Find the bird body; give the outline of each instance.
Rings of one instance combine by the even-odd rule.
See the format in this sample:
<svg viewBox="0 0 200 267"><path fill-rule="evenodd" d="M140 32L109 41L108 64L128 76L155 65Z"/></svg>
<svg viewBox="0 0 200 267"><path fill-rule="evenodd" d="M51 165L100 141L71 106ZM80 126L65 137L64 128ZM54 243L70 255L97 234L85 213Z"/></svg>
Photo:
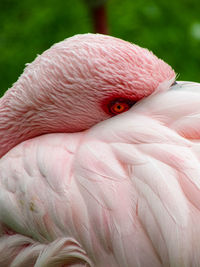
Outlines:
<svg viewBox="0 0 200 267"><path fill-rule="evenodd" d="M200 265L200 193L199 171L200 147L199 142L200 84L180 82L170 88L174 73L168 68L170 74L156 82L153 90L145 95L126 112L113 117L105 114L105 118L82 131L68 133L61 129L60 133L52 132L34 137L19 142L0 159L0 266L34 266L38 267L49 266L90 266L101 267L105 266L122 267L176 266L195 267ZM6 98L14 93L8 91ZM142 78L145 82L145 72ZM115 77L118 82L120 77Z"/></svg>

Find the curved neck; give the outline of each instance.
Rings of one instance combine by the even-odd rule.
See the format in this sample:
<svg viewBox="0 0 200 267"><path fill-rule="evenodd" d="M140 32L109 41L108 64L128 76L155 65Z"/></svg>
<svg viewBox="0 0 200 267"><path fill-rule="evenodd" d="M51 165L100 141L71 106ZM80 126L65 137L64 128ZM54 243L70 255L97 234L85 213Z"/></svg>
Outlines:
<svg viewBox="0 0 200 267"><path fill-rule="evenodd" d="M11 88L9 92L8 90L5 95L0 99L0 158L4 155L11 149L18 144L24 141L45 133L45 129L41 129L39 123L36 124L33 116L34 112L33 112L26 107L26 105L21 105L27 100L23 99L16 99L15 94L11 95L10 92L12 91Z"/></svg>
<svg viewBox="0 0 200 267"><path fill-rule="evenodd" d="M0 99L0 158L5 155L8 151L20 143L27 140L44 134L55 133L61 133L78 132L83 130L86 128L81 125L76 126L77 122L76 119L73 124L70 119L70 114L64 114L64 117L58 114L63 114L62 110L58 110L58 112L50 112L49 106L47 104L47 109L38 107L38 109L34 106L28 106L24 103L25 99L16 100L16 98L10 102L10 93L9 93Z"/></svg>
<svg viewBox="0 0 200 267"><path fill-rule="evenodd" d="M21 142L24 141L29 138L34 137L30 133L27 137L26 135L24 130L25 130L23 125L20 121L20 117L19 117L12 112L9 108L4 106L2 102L3 102L1 98L0 101L0 157L1 157L6 154L9 150Z"/></svg>

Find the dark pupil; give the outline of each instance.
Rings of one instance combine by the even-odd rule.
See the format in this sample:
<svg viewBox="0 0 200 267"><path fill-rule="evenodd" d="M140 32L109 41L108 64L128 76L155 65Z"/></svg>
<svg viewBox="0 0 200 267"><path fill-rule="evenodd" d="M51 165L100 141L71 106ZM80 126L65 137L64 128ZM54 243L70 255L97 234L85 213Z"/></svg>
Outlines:
<svg viewBox="0 0 200 267"><path fill-rule="evenodd" d="M117 109L121 109L121 106L119 105L118 104Z"/></svg>

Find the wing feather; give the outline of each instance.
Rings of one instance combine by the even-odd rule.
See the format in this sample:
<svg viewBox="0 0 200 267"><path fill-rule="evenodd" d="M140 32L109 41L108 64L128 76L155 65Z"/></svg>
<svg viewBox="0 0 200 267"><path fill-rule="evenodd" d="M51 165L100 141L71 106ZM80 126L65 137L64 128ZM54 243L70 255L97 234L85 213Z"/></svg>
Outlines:
<svg viewBox="0 0 200 267"><path fill-rule="evenodd" d="M4 252L6 239L6 249L11 251L16 256L16 266L24 261L18 254L21 250L25 264L32 248L35 256L31 261L43 264L49 263L48 259L52 257L52 265L63 257L63 263L70 259L81 266L91 266L102 267L106 264L111 267L122 266L138 267L161 266L187 266L200 267L200 122L200 85L191 83L179 82L173 90L156 94L141 101L125 113L100 123L83 133L73 134L56 134L46 135L24 142L12 150L0 160L0 227L2 239L0 237L0 254ZM18 251L12 250L15 243ZM68 260L63 256L67 252ZM25 241L22 236L27 236ZM18 236L23 239L20 242Z"/></svg>

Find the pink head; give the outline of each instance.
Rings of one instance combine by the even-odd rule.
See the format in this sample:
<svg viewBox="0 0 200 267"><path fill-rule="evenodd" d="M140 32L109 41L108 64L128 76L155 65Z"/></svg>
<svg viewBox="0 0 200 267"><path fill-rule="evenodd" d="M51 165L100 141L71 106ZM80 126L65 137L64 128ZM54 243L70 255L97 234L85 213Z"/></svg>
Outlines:
<svg viewBox="0 0 200 267"><path fill-rule="evenodd" d="M3 113L4 122L6 121L6 127L0 126L0 132L5 135L5 131L9 136L6 146L8 149L3 148L4 144L0 144L0 150L3 154L16 144L26 139L46 133L55 132L75 132L84 130L101 121L127 110L136 102L156 91L159 86L165 82L172 83L175 78L175 74L171 67L154 55L148 50L119 39L113 37L96 34L83 34L69 38L53 46L35 59L35 61L27 66L17 82L7 92L1 100L1 109Z"/></svg>

